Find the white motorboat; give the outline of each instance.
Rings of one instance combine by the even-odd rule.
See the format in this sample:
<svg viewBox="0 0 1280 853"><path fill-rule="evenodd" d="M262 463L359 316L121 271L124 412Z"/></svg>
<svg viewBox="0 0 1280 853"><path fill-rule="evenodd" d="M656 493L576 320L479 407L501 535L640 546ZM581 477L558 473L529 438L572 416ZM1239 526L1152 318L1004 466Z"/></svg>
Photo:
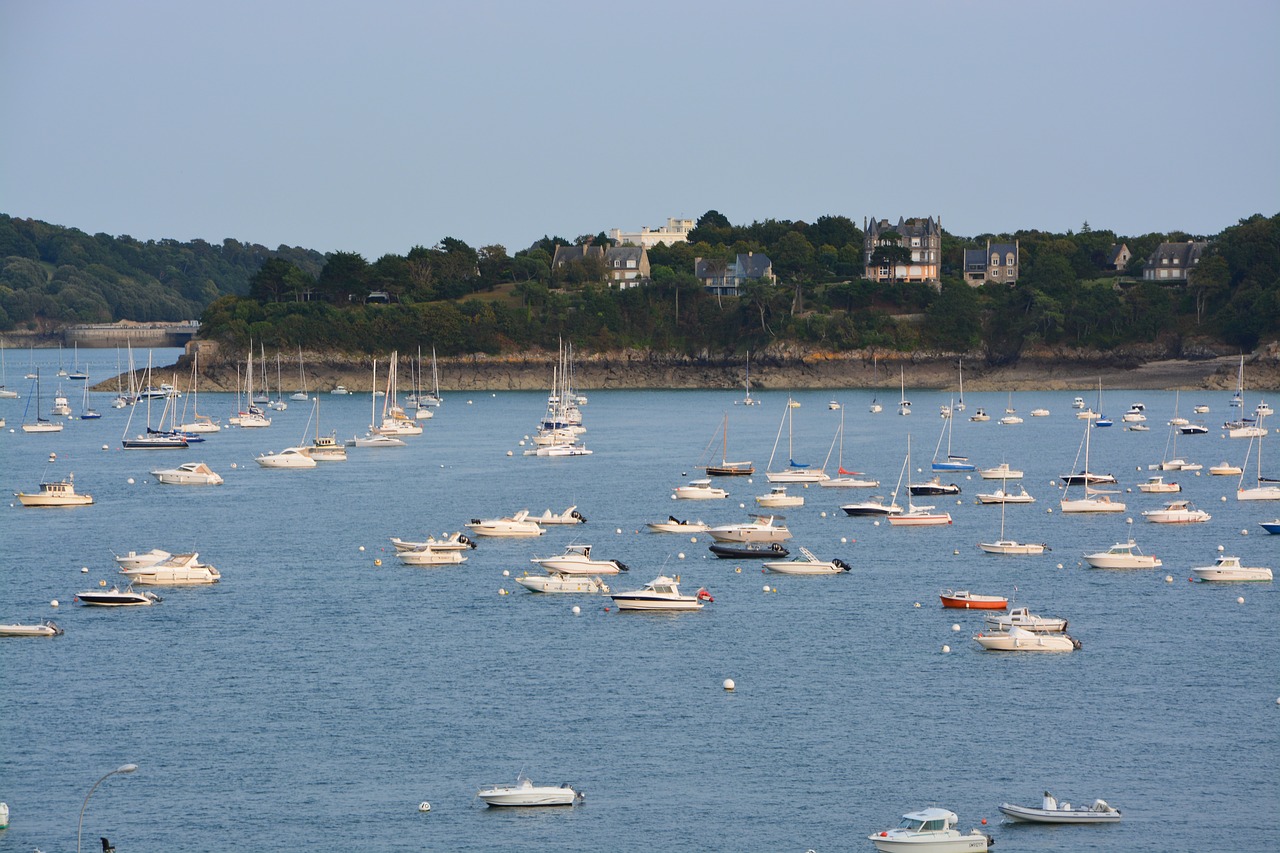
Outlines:
<svg viewBox="0 0 1280 853"><path fill-rule="evenodd" d="M1068 620L1062 618L1041 616L1030 613L1028 607L1018 607L1010 610L1006 613L993 612L985 616L984 622L998 630L1006 630L1012 627L1016 627L1036 633L1064 633L1068 625Z"/></svg>
<svg viewBox="0 0 1280 853"><path fill-rule="evenodd" d="M24 507L58 507L90 505L94 503L93 497L87 494L77 493L74 487L74 475L70 474L66 481L50 482L44 482L39 485L39 492L32 494L19 492L14 494Z"/></svg>
<svg viewBox="0 0 1280 853"><path fill-rule="evenodd" d="M295 446L285 448L278 453L264 453L256 457L256 462L264 468L281 469L308 469L317 467L317 461L312 458L308 447Z"/></svg>
<svg viewBox="0 0 1280 853"><path fill-rule="evenodd" d="M117 607L126 606L150 606L163 600L154 593L147 591L135 593L130 585L123 591L116 586L109 590L104 589L83 591L76 594L75 600L84 605Z"/></svg>
<svg viewBox="0 0 1280 853"><path fill-rule="evenodd" d="M1177 426L1178 431L1184 435L1203 435L1208 433L1209 429L1203 424L1193 423Z"/></svg>
<svg viewBox="0 0 1280 853"><path fill-rule="evenodd" d="M397 550L396 555L404 565L415 566L459 565L467 559L459 549L440 549L428 544L423 544L408 550Z"/></svg>
<svg viewBox="0 0 1280 853"><path fill-rule="evenodd" d="M1238 476L1243 473L1242 468L1224 461L1222 463L1212 466L1208 469L1210 475L1217 476Z"/></svg>
<svg viewBox="0 0 1280 853"><path fill-rule="evenodd" d="M1018 425L1024 423L1024 419L1016 414L1007 414L999 419L998 423L1002 425Z"/></svg>
<svg viewBox="0 0 1280 853"><path fill-rule="evenodd" d="M521 510L512 516L493 519L481 519L475 518L465 525L477 536L517 538L522 537L535 537L543 534L546 530L528 518L528 510Z"/></svg>
<svg viewBox="0 0 1280 853"><path fill-rule="evenodd" d="M1213 566L1195 567L1190 570L1198 581L1241 581L1268 582L1273 580L1273 573L1270 568L1260 567L1248 567L1242 566L1239 558L1232 556L1219 556Z"/></svg>
<svg viewBox="0 0 1280 853"><path fill-rule="evenodd" d="M1176 483L1166 483L1162 476L1152 476L1144 483L1137 484L1140 492L1147 493L1155 493L1159 494L1168 493L1176 493L1181 491L1180 485Z"/></svg>
<svg viewBox="0 0 1280 853"><path fill-rule="evenodd" d="M1012 469L1007 462L1003 462L993 467L979 470L979 474L982 479L997 480L1008 480L1021 479L1024 475L1023 470Z"/></svg>
<svg viewBox="0 0 1280 853"><path fill-rule="evenodd" d="M1078 396L1073 399L1072 406L1073 409L1082 410L1085 408L1085 402L1083 398Z"/></svg>
<svg viewBox="0 0 1280 853"><path fill-rule="evenodd" d="M477 544L459 531L449 535L442 533L442 537L438 539L433 536L428 536L426 540L420 541L406 541L393 536L390 540L396 551L410 551L420 547L427 546L431 547L438 551L453 550L463 551L469 548L474 549Z"/></svg>
<svg viewBox="0 0 1280 853"><path fill-rule="evenodd" d="M205 462L188 462L171 469L156 470L149 472L158 482L163 484L186 485L219 485L224 483L223 478L215 472Z"/></svg>
<svg viewBox="0 0 1280 853"><path fill-rule="evenodd" d="M650 531L658 533L692 533L705 532L710 526L700 520L696 521L681 520L669 515L668 521L658 522L649 522L646 526Z"/></svg>
<svg viewBox="0 0 1280 853"><path fill-rule="evenodd" d="M65 632L50 619L40 623L30 624L0 624L0 636L27 637L49 637L61 635Z"/></svg>
<svg viewBox="0 0 1280 853"><path fill-rule="evenodd" d="M1174 500L1166 503L1163 509L1155 510L1145 510L1141 514L1148 521L1158 523L1170 523L1175 524L1208 522L1212 516L1207 512L1197 508L1188 500Z"/></svg>
<svg viewBox="0 0 1280 853"><path fill-rule="evenodd" d="M122 568L121 573L128 577L130 582L146 586L174 586L211 584L219 582L221 576L219 571L211 565L199 563L198 553L177 554L154 564L132 568Z"/></svg>
<svg viewBox="0 0 1280 853"><path fill-rule="evenodd" d="M806 499L801 495L789 495L785 485L778 485L773 487L768 494L756 496L755 500L757 504L763 507L789 507L802 506Z"/></svg>
<svg viewBox="0 0 1280 853"><path fill-rule="evenodd" d="M1101 799L1095 799L1091 806L1074 807L1068 802L1059 802L1046 790L1041 808L1002 803L998 806L999 810L1013 821L1036 823L1065 824L1112 823L1121 821L1121 812Z"/></svg>
<svg viewBox="0 0 1280 853"><path fill-rule="evenodd" d="M1033 417L1048 417L1050 414L1050 410L1043 408L1036 408L1031 410L1030 415Z"/></svg>
<svg viewBox="0 0 1280 853"><path fill-rule="evenodd" d="M838 558L830 560L820 560L806 548L800 547L800 555L789 560L766 561L762 563L763 567L769 571L777 573L796 575L818 575L837 574L850 571L851 567Z"/></svg>
<svg viewBox="0 0 1280 853"><path fill-rule="evenodd" d="M548 571L568 575L615 575L622 571L627 571L629 567L620 561L596 559L591 557L591 544L572 544L567 546L563 554L550 557L533 557L530 561Z"/></svg>
<svg viewBox="0 0 1280 853"><path fill-rule="evenodd" d="M314 399L314 406L312 416L315 421L315 430L312 443L308 449L310 457L318 462L335 462L347 460L346 446L337 440L336 431L332 431L327 435L320 435L320 399L317 395Z"/></svg>
<svg viewBox="0 0 1280 853"><path fill-rule="evenodd" d="M525 574L514 579L517 583L534 592L545 593L598 594L608 594L610 589L600 577L572 576L562 574L532 575Z"/></svg>
<svg viewBox="0 0 1280 853"><path fill-rule="evenodd" d="M707 532L716 542L781 542L791 538L791 533L785 524L778 523L786 520L783 516L771 515L753 515L754 521L716 526L708 528Z"/></svg>
<svg viewBox="0 0 1280 853"><path fill-rule="evenodd" d="M542 525L574 525L586 522L586 518L578 512L576 506L571 506L560 513L554 513L549 509L545 510L543 514L537 517L533 520Z"/></svg>
<svg viewBox="0 0 1280 853"><path fill-rule="evenodd" d="M702 609L706 600L711 600L705 589L700 589L696 595L681 595L678 589L679 578L660 576L650 582L646 583L642 589L610 594L619 610L667 611L689 611Z"/></svg>
<svg viewBox="0 0 1280 853"><path fill-rule="evenodd" d="M866 501L842 505L841 509L851 516L866 516L879 518L903 513L902 507L893 502L886 504L883 496L878 496Z"/></svg>
<svg viewBox="0 0 1280 853"><path fill-rule="evenodd" d="M991 493L978 493L976 497L980 504L1027 504L1035 502L1035 498L1026 491L1025 487L1019 486L1019 493L1014 493L1003 487Z"/></svg>
<svg viewBox="0 0 1280 853"><path fill-rule="evenodd" d="M1104 569L1149 569L1161 567L1163 562L1155 555L1143 555L1133 539L1125 543L1116 543L1104 552L1083 555L1083 559L1093 568Z"/></svg>
<svg viewBox="0 0 1280 853"><path fill-rule="evenodd" d="M1015 625L1002 630L978 632L973 639L986 651L1060 652L1070 652L1080 648L1080 642L1064 633L1044 633L1028 631Z"/></svg>
<svg viewBox="0 0 1280 853"><path fill-rule="evenodd" d="M1208 405L1200 404L1193 407L1193 412L1199 414L1204 414L1209 413L1210 409Z"/></svg>
<svg viewBox="0 0 1280 853"><path fill-rule="evenodd" d="M521 774L514 785L500 785L496 784L481 788L476 795L489 806L496 807L570 806L582 801L585 795L571 787L567 782L559 786L537 786Z"/></svg>
<svg viewBox="0 0 1280 853"><path fill-rule="evenodd" d="M351 393L343 384L338 384L328 392L332 395L348 395Z"/></svg>
<svg viewBox="0 0 1280 853"><path fill-rule="evenodd" d="M978 423L990 421L990 416L986 413L984 409L980 407L981 408L976 409L974 415L970 416L969 420L972 422L978 422Z"/></svg>
<svg viewBox="0 0 1280 853"><path fill-rule="evenodd" d="M119 568L123 570L140 568L154 565L169 559L173 556L170 552L159 549L153 549L143 554L139 554L133 550L124 555L115 555L115 560Z"/></svg>
<svg viewBox="0 0 1280 853"><path fill-rule="evenodd" d="M955 813L941 808L928 808L920 811L905 814L898 827L867 836L881 853L903 853L908 850L914 853L985 853L989 848L991 839L975 828L965 835L955 829L959 819Z"/></svg>
<svg viewBox="0 0 1280 853"><path fill-rule="evenodd" d="M700 500L723 499L728 497L728 491L712 486L710 479L698 479L690 481L686 484L673 488L673 494L677 499Z"/></svg>
<svg viewBox="0 0 1280 853"><path fill-rule="evenodd" d="M346 446L362 448L383 448L404 447L408 444L403 440L393 435L388 435L373 433L367 433L366 435L354 437L345 442Z"/></svg>

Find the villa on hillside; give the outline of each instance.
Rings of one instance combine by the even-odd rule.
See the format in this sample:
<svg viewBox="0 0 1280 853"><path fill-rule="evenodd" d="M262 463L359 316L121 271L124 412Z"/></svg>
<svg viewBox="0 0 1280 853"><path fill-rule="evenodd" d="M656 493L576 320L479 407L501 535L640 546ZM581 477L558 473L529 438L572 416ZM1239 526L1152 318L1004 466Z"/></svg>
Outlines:
<svg viewBox="0 0 1280 853"><path fill-rule="evenodd" d="M1173 283L1186 281L1207 247L1209 242L1189 241L1181 243L1161 243L1143 267L1142 279Z"/></svg>
<svg viewBox="0 0 1280 853"><path fill-rule="evenodd" d="M695 226L695 220L668 218L666 225L653 229L643 226L640 232L623 232L619 229L612 229L607 236L619 246L628 244L647 249L660 244L670 245L688 242L688 234Z"/></svg>
<svg viewBox="0 0 1280 853"><path fill-rule="evenodd" d="M1019 241L1008 243L993 243L988 239L986 249L965 249L963 255L963 279L971 286L979 286L988 281L1012 285L1016 283L1019 274L1020 260Z"/></svg>
<svg viewBox="0 0 1280 853"><path fill-rule="evenodd" d="M695 258L695 276L705 289L713 294L721 296L738 296L740 285L753 280L761 280L767 283L775 283L771 260L765 254L749 252L745 254L738 254L732 263L714 259Z"/></svg>
<svg viewBox="0 0 1280 853"><path fill-rule="evenodd" d="M611 286L620 289L626 289L648 283L650 279L650 265L646 248L635 246L613 246L606 248L592 245L572 246L557 245L552 262L553 269L560 269L572 263L579 263L588 259L594 259L601 263L605 271L605 281Z"/></svg>
<svg viewBox="0 0 1280 853"><path fill-rule="evenodd" d="M940 218L924 218L900 219L896 227L887 220L864 220L865 278L873 281L918 282L937 282L940 278L941 252L941 231ZM903 250L896 253L899 257L886 257L883 249L893 247Z"/></svg>

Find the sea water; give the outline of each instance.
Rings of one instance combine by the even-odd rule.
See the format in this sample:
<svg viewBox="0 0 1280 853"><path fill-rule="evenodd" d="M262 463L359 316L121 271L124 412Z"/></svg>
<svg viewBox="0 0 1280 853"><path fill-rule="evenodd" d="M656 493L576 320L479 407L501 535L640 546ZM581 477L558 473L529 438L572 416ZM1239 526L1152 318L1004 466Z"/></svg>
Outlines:
<svg viewBox="0 0 1280 853"><path fill-rule="evenodd" d="M546 394L454 392L404 449L350 449L350 460L301 471L260 469L254 456L309 440L314 404L294 402L265 430L228 429L185 451L122 451L127 411L93 403L105 416L46 436L21 433L22 400L1 402L0 487L10 494L71 473L96 504L72 509L0 508L0 622L56 620L67 632L56 639L0 639L0 796L12 809L0 851L70 850L84 798L101 775L130 761L138 771L106 779L93 794L82 820L88 850L106 835L122 853L245 850L872 850L867 834L897 824L900 814L935 804L959 813L961 829L982 825L1004 851L1266 849L1275 844L1280 795L1278 606L1275 584L1189 584L1190 569L1225 553L1280 570L1275 539L1257 525L1280 514L1280 504L1236 502L1237 479L1208 476L1210 464L1243 461L1250 442L1222 438L1228 393L1183 393L1180 406L1208 403L1210 435L1178 438L1176 452L1206 470L1163 474L1184 487L1178 496L1139 494L1149 466L1170 456L1173 393L1106 391L1115 427L1092 432L1090 469L1117 474L1127 512L1099 517L1061 516L1055 482L1084 463L1077 458L1085 428L1069 406L1078 391L1013 394L1023 425L998 425L1007 394L971 394L953 423L950 450L986 467L1008 460L1037 503L1006 507L1005 536L1051 546L1041 557L991 557L974 546L999 536L1001 507L975 505L975 494L1001 485L966 473L943 473L963 494L916 500L952 513L954 525L910 530L845 515L839 505L894 491L911 437L913 481L927 480L949 395L913 391L914 415L870 414L868 391L797 392L788 437L785 392L757 389L764 406L742 407L733 391L592 391L583 411L591 457L524 458ZM757 562L712 559L707 538L646 533L645 523L673 516L721 523L747 519L776 441L775 470L788 456L835 471L841 413L826 406L833 397L844 404L843 466L881 479L877 490L788 486L806 505L783 510L796 545L852 565L851 573L827 577L766 576ZM716 598L700 613L619 614L607 597L530 594L512 579L573 541L631 566L608 584L629 590L665 573ZM984 653L972 639L982 615L940 608L938 591L951 587L1007 596L1038 613L1067 617L1081 651L1050 655ZM155 548L197 552L223 574L217 586L165 590L155 607L112 610L75 605L76 591L118 582L111 554ZM463 530L468 520L573 506L589 520L533 539L482 539L460 567L410 568L398 563L388 540ZM1077 804L1102 797L1125 813L1118 826L1048 827L1001 824L1000 802L1037 804L1044 790ZM512 781L521 771L539 784L573 783L587 798L573 809L493 810L474 797L482 784ZM725 412L730 459L755 461L755 477L720 479L728 500L672 501L670 490L720 459ZM370 397L319 395L321 429L349 438L369 427ZM1080 557L1131 537L1165 563L1155 571L1092 571ZM148 471L203 459L227 481L220 487L159 486ZM1213 513L1205 525L1151 525L1139 513L1177 496ZM1127 432L1118 417L1131 401L1145 402L1150 432ZM227 421L235 395L200 394L200 410ZM1263 455L1263 475L1280 473L1280 441ZM978 405L993 413L988 424L967 421ZM45 372L45 407L58 382ZM146 405L132 410L138 433Z"/></svg>

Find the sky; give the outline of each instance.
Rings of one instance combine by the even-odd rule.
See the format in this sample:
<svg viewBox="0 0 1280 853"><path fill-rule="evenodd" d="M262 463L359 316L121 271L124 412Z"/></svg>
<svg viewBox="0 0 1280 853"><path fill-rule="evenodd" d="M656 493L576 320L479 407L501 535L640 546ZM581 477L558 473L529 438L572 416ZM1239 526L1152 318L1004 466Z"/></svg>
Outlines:
<svg viewBox="0 0 1280 853"><path fill-rule="evenodd" d="M512 0L335 3L328 0L114 0L2 0L0 9L0 213L133 238L247 242L359 253L370 261L453 237L476 247L499 244L513 253L541 238L636 230L717 210L738 226L765 219L940 217L947 231L963 236L1031 229L1062 232L1088 225L1126 236L1178 230L1209 236L1253 214L1280 213L1280 4L1274 0L1073 2L920 0L911 3L724 0L627 4Z"/></svg>

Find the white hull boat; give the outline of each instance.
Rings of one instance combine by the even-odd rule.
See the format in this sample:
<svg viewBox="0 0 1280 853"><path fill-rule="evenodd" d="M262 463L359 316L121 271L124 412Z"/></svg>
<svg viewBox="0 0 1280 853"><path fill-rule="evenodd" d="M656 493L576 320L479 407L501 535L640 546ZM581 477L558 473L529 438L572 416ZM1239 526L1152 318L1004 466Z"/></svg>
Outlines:
<svg viewBox="0 0 1280 853"><path fill-rule="evenodd" d="M264 468L281 469L306 469L315 468L318 462L310 456L308 447L287 447L278 453L264 453L255 458L257 463Z"/></svg>
<svg viewBox="0 0 1280 853"><path fill-rule="evenodd" d="M821 560L806 548L800 547L801 556L788 560L766 561L761 565L770 572L793 575L824 575L837 574L850 571L850 566L839 559Z"/></svg>
<svg viewBox="0 0 1280 853"><path fill-rule="evenodd" d="M801 495L789 495L785 486L775 486L768 494L756 496L755 501L759 506L771 508L803 506L806 499Z"/></svg>
<svg viewBox="0 0 1280 853"><path fill-rule="evenodd" d="M1242 566L1238 557L1230 556L1219 556L1213 566L1197 567L1190 569L1198 581L1231 582L1269 582L1273 580L1273 573L1270 568L1260 567L1248 567Z"/></svg>
<svg viewBox="0 0 1280 853"><path fill-rule="evenodd" d="M1067 802L1060 803L1046 790L1042 807L1037 808L1006 803L1002 803L998 806L999 810L1013 821L1034 823L1065 824L1115 823L1121 821L1121 812L1100 799L1095 799L1092 805L1083 807L1073 807Z"/></svg>
<svg viewBox="0 0 1280 853"><path fill-rule="evenodd" d="M977 493L977 500L982 504L1027 504L1035 502L1035 498L1026 492L1025 488L1020 487L1019 493L1013 493L1003 488L999 489L992 493Z"/></svg>
<svg viewBox="0 0 1280 853"><path fill-rule="evenodd" d="M150 606L163 600L153 592L134 592L130 587L123 591L116 588L108 590L91 590L78 593L74 598L83 605L116 607L131 606Z"/></svg>
<svg viewBox="0 0 1280 853"><path fill-rule="evenodd" d="M1148 521L1157 523L1174 524L1201 523L1209 521L1212 516L1207 512L1197 508L1189 501L1183 500L1175 500L1167 503L1163 509L1142 511L1142 516Z"/></svg>
<svg viewBox="0 0 1280 853"><path fill-rule="evenodd" d="M724 499L728 497L728 491L712 486L709 479L692 480L687 484L673 488L673 494L675 498L689 500L701 500Z"/></svg>
<svg viewBox="0 0 1280 853"><path fill-rule="evenodd" d="M415 566L433 566L462 564L466 559L460 550L452 549L438 549L430 545L423 545L409 550L397 551L396 555L404 565Z"/></svg>
<svg viewBox="0 0 1280 853"><path fill-rule="evenodd" d="M0 636L25 637L51 637L60 635L65 632L51 620L47 620L41 623L31 624L0 624Z"/></svg>
<svg viewBox="0 0 1280 853"><path fill-rule="evenodd" d="M1014 480L1021 479L1025 474L1022 470L1013 469L1006 463L1002 463L994 467L980 470L979 474L982 479L995 480Z"/></svg>
<svg viewBox="0 0 1280 853"><path fill-rule="evenodd" d="M91 505L94 501L92 495L77 493L74 488L74 478L71 474L66 481L40 483L40 492L32 494L14 493L24 507L61 507Z"/></svg>
<svg viewBox="0 0 1280 853"><path fill-rule="evenodd" d="M528 519L528 510L522 510L513 516L488 520L472 519L466 526L474 535L492 537L527 538L542 535L546 531L535 522Z"/></svg>
<svg viewBox="0 0 1280 853"><path fill-rule="evenodd" d="M174 586L205 585L220 582L221 574L215 567L198 562L198 553L178 554L152 565L126 569L122 568L121 572L129 578L130 583L147 586Z"/></svg>
<svg viewBox="0 0 1280 853"><path fill-rule="evenodd" d="M1025 607L1013 608L1006 613L991 613L985 616L984 622L998 630L1006 630L1015 626L1021 629L1037 633L1064 633L1068 625L1068 620L1055 617L1046 617L1028 613L1029 609Z"/></svg>
<svg viewBox="0 0 1280 853"><path fill-rule="evenodd" d="M134 551L130 551L125 555L116 555L115 560L119 568L123 570L141 568L154 565L169 559L174 555L161 549L154 549L143 554L138 554Z"/></svg>
<svg viewBox="0 0 1280 853"><path fill-rule="evenodd" d="M1045 544L1037 543L1020 543L1014 540L1006 540L1002 539L991 543L978 543L977 547L986 553L1001 555L1041 555L1048 549Z"/></svg>
<svg viewBox="0 0 1280 853"><path fill-rule="evenodd" d="M543 593L598 594L608 594L610 589L600 577L570 576L561 574L531 575L526 574L515 579L517 583L534 592Z"/></svg>
<svg viewBox="0 0 1280 853"><path fill-rule="evenodd" d="M531 562L550 572L568 575L615 575L629 568L621 561L595 559L591 558L591 545L569 545L563 554L551 557L539 558L532 558Z"/></svg>
<svg viewBox="0 0 1280 853"><path fill-rule="evenodd" d="M954 828L959 820L955 813L939 808L929 808L921 811L906 814L898 827L867 836L879 852L886 853L978 853L985 853L989 848L991 839L976 829L965 835Z"/></svg>
<svg viewBox="0 0 1280 853"><path fill-rule="evenodd" d="M974 636L974 640L987 651L1058 652L1071 652L1081 647L1079 641L1064 633L1048 633L1032 632L1016 626L1010 626L1005 630L980 632Z"/></svg>
<svg viewBox="0 0 1280 853"><path fill-rule="evenodd" d="M584 799L584 794L574 789L567 783L557 787L549 786L537 786L521 774L514 785L493 785L479 789L476 796L492 807L519 807L570 806Z"/></svg>
<svg viewBox="0 0 1280 853"><path fill-rule="evenodd" d="M150 471L151 475L160 483L176 485L219 485L224 483L223 478L215 472L204 462L191 462L182 464L175 468Z"/></svg>
<svg viewBox="0 0 1280 853"><path fill-rule="evenodd" d="M1239 476L1244 472L1240 466L1235 466L1225 461L1220 464L1209 467L1209 474L1213 476Z"/></svg>
<svg viewBox="0 0 1280 853"><path fill-rule="evenodd" d="M545 510L543 514L532 519L542 525L573 525L585 523L587 519L578 512L576 506L571 506L560 513L554 513L549 509Z"/></svg>
<svg viewBox="0 0 1280 853"><path fill-rule="evenodd" d="M1162 476L1153 476L1146 482L1138 485L1139 491L1145 493L1163 494L1168 493L1176 493L1181 491L1180 485L1172 482L1165 483Z"/></svg>
<svg viewBox="0 0 1280 853"><path fill-rule="evenodd" d="M681 595L678 589L678 579L661 576L646 584L643 589L610 594L619 610L646 611L690 611L702 609L709 596L701 588L696 595Z"/></svg>
<svg viewBox="0 0 1280 853"><path fill-rule="evenodd" d="M1131 540L1126 543L1116 543L1105 552L1083 555L1083 559L1093 568L1104 569L1151 569L1161 567L1163 562L1156 556L1142 554L1135 542Z"/></svg>
<svg viewBox="0 0 1280 853"><path fill-rule="evenodd" d="M785 520L780 516L756 516L756 522L724 525L709 528L707 532L716 542L781 542L791 538L791 531L783 524L775 524L775 522Z"/></svg>
<svg viewBox="0 0 1280 853"><path fill-rule="evenodd" d="M709 525L701 521L680 520L670 515L668 520L663 522L651 522L646 525L649 530L656 533L695 533L704 532L709 529Z"/></svg>
<svg viewBox="0 0 1280 853"><path fill-rule="evenodd" d="M477 546L473 541L459 531L449 536L442 534L442 538L438 539L429 535L425 541L406 541L393 536L390 540L396 551L411 551L421 547L430 547L438 551L454 550L463 551L469 548L473 549Z"/></svg>

